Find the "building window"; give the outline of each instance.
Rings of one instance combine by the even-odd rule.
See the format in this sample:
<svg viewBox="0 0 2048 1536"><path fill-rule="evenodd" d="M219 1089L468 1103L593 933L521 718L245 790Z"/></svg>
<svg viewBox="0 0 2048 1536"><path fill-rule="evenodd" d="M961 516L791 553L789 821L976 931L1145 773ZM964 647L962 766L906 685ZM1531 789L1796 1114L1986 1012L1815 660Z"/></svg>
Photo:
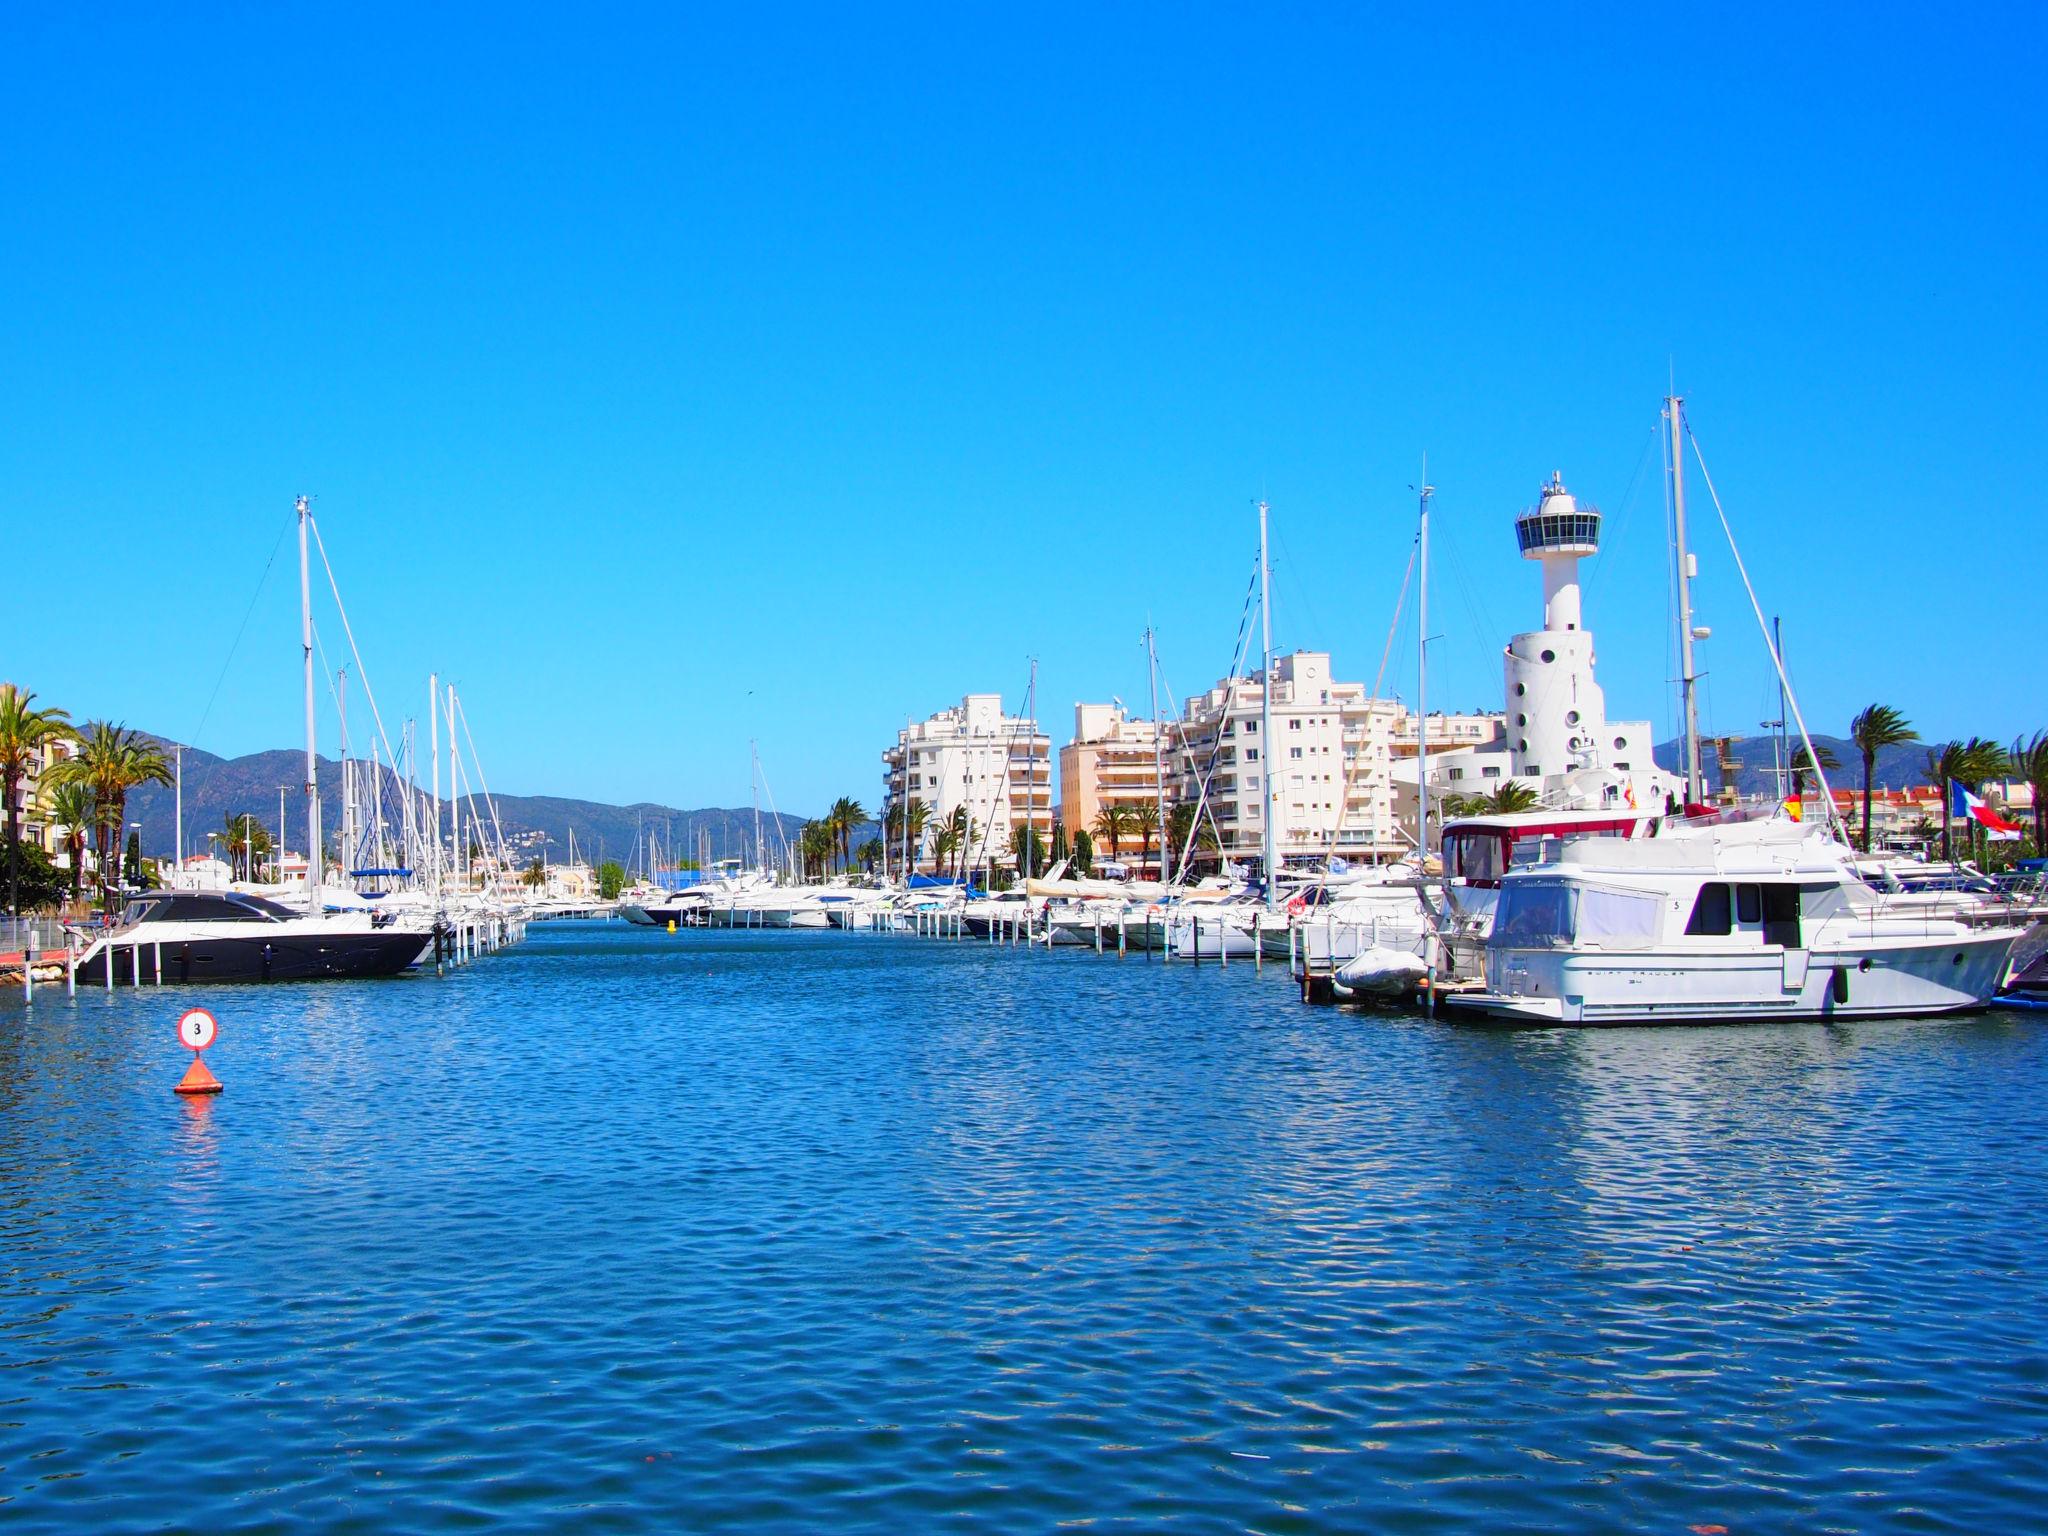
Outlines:
<svg viewBox="0 0 2048 1536"><path fill-rule="evenodd" d="M1448 770L1448 778L1454 781L1462 779L1463 775L1463 768L1453 767Z"/></svg>
<svg viewBox="0 0 2048 1536"><path fill-rule="evenodd" d="M1555 661L1555 654L1553 650L1545 649L1540 652L1539 659L1544 663L1548 664Z"/></svg>
<svg viewBox="0 0 2048 1536"><path fill-rule="evenodd" d="M1614 740L1613 745L1616 750L1626 750L1626 738L1618 736Z"/></svg>
<svg viewBox="0 0 2048 1536"><path fill-rule="evenodd" d="M1302 747L1296 746L1289 749L1289 754L1291 759L1300 759L1303 755Z"/></svg>
<svg viewBox="0 0 2048 1536"><path fill-rule="evenodd" d="M1542 775L1542 771L1540 767L1531 763L1526 769L1527 776L1540 778Z"/></svg>
<svg viewBox="0 0 2048 1536"><path fill-rule="evenodd" d="M1517 714L1516 719L1516 723L1518 727L1525 727L1527 722L1526 718L1526 714Z"/></svg>
<svg viewBox="0 0 2048 1536"><path fill-rule="evenodd" d="M1259 749L1255 747L1246 748L1246 761L1257 761L1259 758Z"/></svg>
<svg viewBox="0 0 2048 1536"><path fill-rule="evenodd" d="M1501 774L1501 770L1499 766L1495 765L1490 765L1482 768L1482 777L1487 778L1498 778Z"/></svg>
<svg viewBox="0 0 2048 1536"><path fill-rule="evenodd" d="M1289 730L1300 731L1302 722L1299 718L1289 720L1288 724Z"/></svg>
<svg viewBox="0 0 2048 1536"><path fill-rule="evenodd" d="M1567 711L1566 718L1566 724L1574 726L1578 725L1581 717L1579 711L1574 709Z"/></svg>
<svg viewBox="0 0 2048 1536"><path fill-rule="evenodd" d="M1244 722L1244 728L1247 734L1254 734L1258 732L1259 728L1259 723L1255 718Z"/></svg>
<svg viewBox="0 0 2048 1536"><path fill-rule="evenodd" d="M1515 686L1515 693L1517 697L1523 696L1526 690L1524 684L1518 682Z"/></svg>

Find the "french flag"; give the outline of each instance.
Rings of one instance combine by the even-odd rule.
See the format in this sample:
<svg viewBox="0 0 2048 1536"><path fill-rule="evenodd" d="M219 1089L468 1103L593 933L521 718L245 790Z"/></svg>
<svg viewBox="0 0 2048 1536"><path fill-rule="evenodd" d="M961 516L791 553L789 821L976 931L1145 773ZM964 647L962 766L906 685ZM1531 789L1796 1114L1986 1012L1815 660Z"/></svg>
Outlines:
<svg viewBox="0 0 2048 1536"><path fill-rule="evenodd" d="M2021 826L2005 820L1992 811L1983 799L1958 781L1951 781L1951 801L1950 812L1952 817L1975 822L1986 829L1988 838L1993 841L2016 840L2021 836Z"/></svg>

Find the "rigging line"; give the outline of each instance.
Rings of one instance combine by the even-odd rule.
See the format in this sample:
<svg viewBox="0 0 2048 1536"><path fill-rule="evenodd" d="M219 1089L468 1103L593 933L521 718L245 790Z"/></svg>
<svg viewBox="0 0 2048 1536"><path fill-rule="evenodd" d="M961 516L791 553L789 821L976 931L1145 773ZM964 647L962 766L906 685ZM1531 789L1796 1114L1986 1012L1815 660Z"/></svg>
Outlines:
<svg viewBox="0 0 2048 1536"><path fill-rule="evenodd" d="M1292 555L1285 538L1284 528L1278 519L1271 522L1272 533L1280 545L1283 559L1294 581L1294 594L1309 621L1311 634L1327 634L1309 594L1309 588L1303 571Z"/></svg>
<svg viewBox="0 0 2048 1536"><path fill-rule="evenodd" d="M1222 851L1220 829L1216 829L1213 809L1208 806L1208 795L1220 754L1223 732L1219 723L1214 740L1209 745L1208 760L1199 777L1195 814L1190 826L1190 847L1183 850L1182 865L1173 886L1181 884L1191 860L1192 844L1205 810L1209 812L1212 830L1216 831L1219 855ZM1255 560L1251 588L1248 593L1226 687L1221 722L1227 723L1237 695L1237 688L1249 641L1249 621L1252 608L1252 596L1257 590L1259 567ZM1269 790L1271 743L1261 741L1262 790ZM1262 664L1261 687L1271 687L1271 681ZM1262 807L1272 803L1269 791L1262 796ZM1188 748L1187 754L1191 771L1194 751Z"/></svg>
<svg viewBox="0 0 2048 1536"><path fill-rule="evenodd" d="M1623 544L1630 523L1636 494L1652 440L1659 435L1653 428L1649 438L1645 439L1618 511L1621 521L1612 538L1600 553L1612 555L1616 546ZM1593 569L1581 584L1584 595L1590 597L1596 583L1605 567L1604 562L1596 562Z"/></svg>
<svg viewBox="0 0 2048 1536"><path fill-rule="evenodd" d="M464 705L457 693L457 716L461 724L465 740L468 744L470 761L477 769L478 782L483 791L497 841L501 873L506 862L506 846L495 802L489 790L486 776L476 749ZM475 806L472 798L472 811Z"/></svg>
<svg viewBox="0 0 2048 1536"><path fill-rule="evenodd" d="M196 729L188 743L197 746L226 676L286 535L296 523L296 516L281 525L278 536L240 623Z"/></svg>
<svg viewBox="0 0 2048 1536"><path fill-rule="evenodd" d="M1727 539L1730 550L1779 680L1785 686L1787 703L1798 726L1802 743L1818 783L1829 824L1845 845L1849 845L1848 833L1803 716L1803 712L1785 671L1782 659L1762 610L1698 442L1688 422L1683 422L1686 437L1692 444L1697 462Z"/></svg>
<svg viewBox="0 0 2048 1536"><path fill-rule="evenodd" d="M387 754L391 754L391 743L385 731L369 680L347 616L317 522L309 511L307 519L313 530L315 543L319 551L323 567L328 577L349 646L358 668L358 675L369 703L378 734Z"/></svg>
<svg viewBox="0 0 2048 1536"><path fill-rule="evenodd" d="M1338 856L1338 846L1348 818L1353 779L1353 766L1365 755L1361 752L1346 759L1343 748L1342 710L1339 714L1339 753L1343 769L1340 777L1337 816L1317 890L1327 888L1331 860ZM1380 701L1380 691L1395 641L1409 584L1419 555L1420 535L1419 529L1411 543L1411 551L1390 623L1381 661L1367 709L1369 731L1371 715ZM1418 733L1426 731L1426 721L1418 721Z"/></svg>

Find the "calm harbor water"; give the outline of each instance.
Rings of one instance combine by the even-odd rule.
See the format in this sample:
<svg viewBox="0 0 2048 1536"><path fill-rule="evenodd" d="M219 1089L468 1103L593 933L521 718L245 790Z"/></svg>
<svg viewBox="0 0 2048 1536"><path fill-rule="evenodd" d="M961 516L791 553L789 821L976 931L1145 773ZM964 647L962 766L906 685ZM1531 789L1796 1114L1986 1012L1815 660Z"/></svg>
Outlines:
<svg viewBox="0 0 2048 1536"><path fill-rule="evenodd" d="M1041 1530L1067 1523L1126 1530L2037 1529L2048 1492L2048 1031L2022 1017L1828 1027L1510 1032L1302 1007L1273 973L851 935L704 933L563 924L442 981L97 994L0 1005L0 1525L9 1530ZM220 1014L219 1102L178 1101L175 1013L201 999Z"/></svg>

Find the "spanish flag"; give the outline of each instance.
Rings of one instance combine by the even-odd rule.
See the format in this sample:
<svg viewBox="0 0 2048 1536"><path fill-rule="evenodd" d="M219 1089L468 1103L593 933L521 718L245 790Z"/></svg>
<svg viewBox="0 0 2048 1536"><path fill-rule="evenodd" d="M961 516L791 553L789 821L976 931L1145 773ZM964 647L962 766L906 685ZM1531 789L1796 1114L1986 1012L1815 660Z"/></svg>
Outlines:
<svg viewBox="0 0 2048 1536"><path fill-rule="evenodd" d="M1782 803L1782 808L1790 820L1797 822L1803 822L1803 806L1801 798L1795 795L1788 795Z"/></svg>

